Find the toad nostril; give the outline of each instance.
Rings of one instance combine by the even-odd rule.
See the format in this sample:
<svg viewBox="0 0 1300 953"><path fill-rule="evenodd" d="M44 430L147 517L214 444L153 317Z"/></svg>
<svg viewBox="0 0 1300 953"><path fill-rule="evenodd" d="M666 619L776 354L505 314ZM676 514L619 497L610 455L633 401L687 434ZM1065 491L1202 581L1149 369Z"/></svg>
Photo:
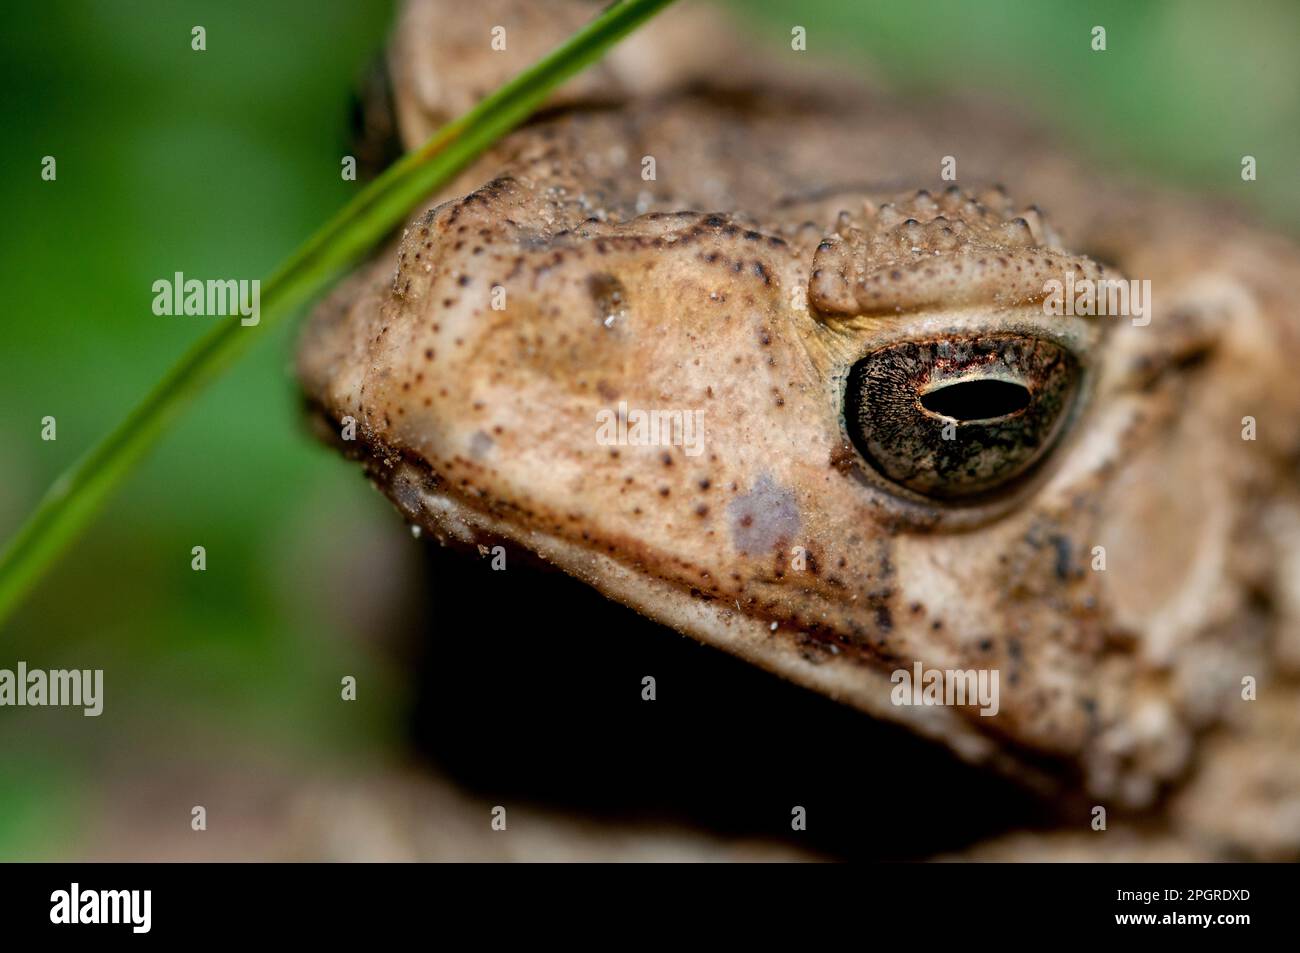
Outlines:
<svg viewBox="0 0 1300 953"><path fill-rule="evenodd" d="M957 382L939 387L920 396L921 406L927 411L963 422L992 419L1011 415L1026 408L1030 404L1031 396L1029 390L1021 384L990 378Z"/></svg>

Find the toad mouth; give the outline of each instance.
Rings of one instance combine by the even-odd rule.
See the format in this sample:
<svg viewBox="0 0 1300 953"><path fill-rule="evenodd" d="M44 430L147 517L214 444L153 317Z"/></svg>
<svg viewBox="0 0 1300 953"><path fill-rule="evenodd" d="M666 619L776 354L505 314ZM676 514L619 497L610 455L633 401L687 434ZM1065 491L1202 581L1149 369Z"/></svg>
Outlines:
<svg viewBox="0 0 1300 953"><path fill-rule="evenodd" d="M465 552L484 553L504 544L512 560L564 571L569 589L584 592L583 604L613 604L628 618L644 619L665 639L685 633L706 644L830 699L834 708L849 713L858 726L900 722L926 744L952 749L977 772L1013 779L1021 791L1059 809L1074 802L1080 787L1071 764L1021 745L986 720L951 707L892 707L888 671L864 657L855 664L826 664L828 646L813 635L745 611L747 607L727 605L649 572L637 559L615 555L619 548L590 538L576 540L538 528L521 528L494 514L473 493L463 493L415 453L390 446L360 427L355 440L341 440L341 426L320 404L308 398L308 411L319 435L362 464L368 479L386 495L418 533L431 535L459 561ZM850 652L836 652L833 661L847 663ZM496 613L499 599L495 594L488 600ZM546 597L540 604L566 604Z"/></svg>

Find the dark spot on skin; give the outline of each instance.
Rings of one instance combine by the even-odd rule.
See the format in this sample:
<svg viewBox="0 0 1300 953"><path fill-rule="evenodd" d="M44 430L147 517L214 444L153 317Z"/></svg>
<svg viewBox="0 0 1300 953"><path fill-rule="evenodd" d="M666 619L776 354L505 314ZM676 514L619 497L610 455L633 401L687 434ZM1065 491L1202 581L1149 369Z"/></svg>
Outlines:
<svg viewBox="0 0 1300 953"><path fill-rule="evenodd" d="M480 459L490 451L494 444L494 439L484 431L480 430L475 432L471 439L469 448L471 456L476 459Z"/></svg>
<svg viewBox="0 0 1300 953"><path fill-rule="evenodd" d="M1071 545L1069 539L1062 535L1052 535L1050 541L1055 550L1055 572L1058 579L1062 581L1069 580L1071 573Z"/></svg>
<svg viewBox="0 0 1300 953"><path fill-rule="evenodd" d="M831 451L828 461L830 467L842 475L848 475L854 468L856 460L856 453L848 443L842 443Z"/></svg>
<svg viewBox="0 0 1300 953"><path fill-rule="evenodd" d="M800 512L793 492L776 484L768 474L762 474L750 492L738 497L728 505L733 546L738 552L748 555L761 555L783 547L797 535L801 522Z"/></svg>

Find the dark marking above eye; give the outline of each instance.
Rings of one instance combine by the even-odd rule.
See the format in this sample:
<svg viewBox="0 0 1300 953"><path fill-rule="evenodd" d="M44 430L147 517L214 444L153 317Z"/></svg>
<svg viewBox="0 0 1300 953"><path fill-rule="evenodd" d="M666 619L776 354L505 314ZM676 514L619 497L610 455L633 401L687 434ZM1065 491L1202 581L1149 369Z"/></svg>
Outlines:
<svg viewBox="0 0 1300 953"><path fill-rule="evenodd" d="M593 273L587 276L587 290L591 297L599 319L603 322L612 316L616 316L627 307L627 294L623 284L616 276L608 273Z"/></svg>

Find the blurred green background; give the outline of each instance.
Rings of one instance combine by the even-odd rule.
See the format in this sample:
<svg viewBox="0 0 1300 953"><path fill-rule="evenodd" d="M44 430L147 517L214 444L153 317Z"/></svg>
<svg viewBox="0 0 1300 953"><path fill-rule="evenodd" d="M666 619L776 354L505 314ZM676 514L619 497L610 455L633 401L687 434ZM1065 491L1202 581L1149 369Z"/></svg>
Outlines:
<svg viewBox="0 0 1300 953"><path fill-rule="evenodd" d="M392 647L418 630L418 548L385 502L347 465L305 435L291 371L293 327L275 330L189 412L0 633L0 666L104 668L105 715L88 720L77 710L0 708L0 858L74 856L119 812L117 801L207 770L256 782L319 770L362 771L400 756L408 685ZM383 41L393 15L388 0L189 3L161 0L126 4L51 2L9 9L3 37L3 287L8 295L0 351L0 534L7 538L57 474L122 417L211 319L153 316L151 282L169 275L263 277L358 187L339 176L339 159L348 152L349 93ZM1300 223L1295 157L1300 151L1300 5L1288 0L1250 4L921 0L754 0L735 4L757 29L786 44L792 23L808 27L810 56L840 54L848 66L870 58L892 83L922 93L962 86L995 89L1031 107L1084 148L1167 180L1228 196L1292 233ZM339 679L351 673L363 686L356 704L339 702ZM1238 165L1244 152L1259 158L1259 182L1242 184ZM1091 53L1088 33L1097 23L1108 28L1108 52ZM58 441L40 440L40 420L57 417ZM39 178L44 155L57 157L57 182ZM207 51L190 50L192 26L207 28ZM189 568L194 545L207 547L207 571ZM171 820L186 831L188 812Z"/></svg>

